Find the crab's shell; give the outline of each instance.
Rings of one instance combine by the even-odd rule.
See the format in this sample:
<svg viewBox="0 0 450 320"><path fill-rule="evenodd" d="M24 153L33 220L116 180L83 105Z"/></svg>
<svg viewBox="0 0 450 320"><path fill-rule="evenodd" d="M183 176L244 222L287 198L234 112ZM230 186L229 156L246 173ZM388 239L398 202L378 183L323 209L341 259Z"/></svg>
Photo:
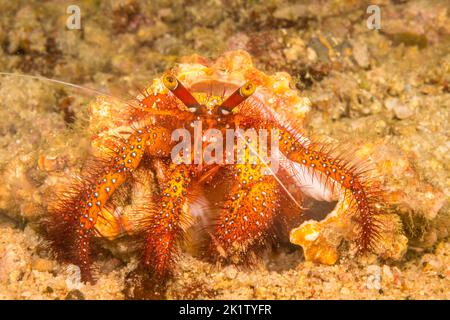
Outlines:
<svg viewBox="0 0 450 320"><path fill-rule="evenodd" d="M294 84L290 75L284 72L278 72L272 75L268 75L255 68L252 62L250 55L244 51L233 51L225 53L214 62L212 62L198 55L194 55L182 58L181 63L175 67L172 71L177 78L187 87L192 91L203 91L216 90L218 94L224 93L226 96L250 79L257 87L254 97L276 111L292 117L294 114L299 124L304 119L306 115L310 110L310 100L306 97L299 96L298 92L294 89ZM163 84L161 79L157 77L149 89L152 92L167 93L167 90Z"/></svg>

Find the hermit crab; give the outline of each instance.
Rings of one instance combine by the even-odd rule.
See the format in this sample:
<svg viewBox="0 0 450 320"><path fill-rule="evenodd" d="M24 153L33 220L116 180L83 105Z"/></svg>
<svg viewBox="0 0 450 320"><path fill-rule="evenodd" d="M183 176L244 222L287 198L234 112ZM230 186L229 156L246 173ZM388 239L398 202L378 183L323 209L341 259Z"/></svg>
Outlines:
<svg viewBox="0 0 450 320"><path fill-rule="evenodd" d="M57 192L44 225L45 232L57 257L62 261L80 266L82 281L94 282L91 270L93 261L92 238L105 235L105 225L119 225L123 232L138 234L142 242L140 270L149 277L162 281L171 275L181 242L196 223L203 226L196 231L202 234L202 250L215 260L242 263L280 230L290 230L302 220L305 197L328 201L340 200L336 208L354 221L354 242L359 253L374 250L382 229L380 199L382 192L372 179L366 165L352 154L340 152L339 147L307 138L301 124L311 105L292 88L290 76L282 72L269 76L255 68L248 53L241 51L227 52L213 62L196 55L184 59L175 67L157 78L132 101L117 106L104 97L91 104L90 123L99 128L92 138L92 153L79 174ZM124 185L147 184L148 171L153 173L157 187L155 191L135 195L126 217L120 217L115 200ZM319 233L311 223L301 232L312 231L304 236L311 241L318 239ZM308 255L321 262L328 258L318 249Z"/></svg>

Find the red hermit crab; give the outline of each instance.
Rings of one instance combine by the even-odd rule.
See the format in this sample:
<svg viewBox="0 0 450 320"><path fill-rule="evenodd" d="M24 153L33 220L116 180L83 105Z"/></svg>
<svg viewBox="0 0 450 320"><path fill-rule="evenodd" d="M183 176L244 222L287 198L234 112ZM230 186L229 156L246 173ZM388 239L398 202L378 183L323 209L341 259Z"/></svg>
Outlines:
<svg viewBox="0 0 450 320"><path fill-rule="evenodd" d="M158 78L133 101L118 107L101 98L91 108L91 123L101 128L92 138L93 154L79 175L57 195L57 199L50 208L50 217L45 224L46 232L58 257L62 260L80 266L82 281L93 282L91 267L92 262L91 241L94 236L101 236L104 220L114 223L114 198L124 183L143 183L140 179L145 172L154 172L158 187L157 193L137 195L128 216L140 217L132 227L123 222L121 226L131 233L139 231L144 239L140 269L155 279L165 279L171 272L180 243L189 228L196 223L202 223L206 241L205 251L212 257L237 263L245 261L251 251L256 249L273 236L277 225L288 225L302 217L302 200L304 196L327 200L340 198L345 204L346 213L357 223L355 242L360 252L372 250L381 230L378 205L380 192L356 159L338 154L340 150L307 138L301 128L304 115L309 109L308 100L299 96L290 86L290 78L285 72L269 76L254 68L247 52L227 52L214 63L198 56L190 57Z"/></svg>

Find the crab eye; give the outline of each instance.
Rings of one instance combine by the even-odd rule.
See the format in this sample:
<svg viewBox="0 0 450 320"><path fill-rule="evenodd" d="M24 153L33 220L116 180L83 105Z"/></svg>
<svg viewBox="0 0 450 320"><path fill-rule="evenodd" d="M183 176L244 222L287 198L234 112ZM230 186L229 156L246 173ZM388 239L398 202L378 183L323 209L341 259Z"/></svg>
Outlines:
<svg viewBox="0 0 450 320"><path fill-rule="evenodd" d="M246 98L250 96L255 92L256 88L256 87L252 82L248 82L243 86L241 87L239 91L241 95L242 96Z"/></svg>
<svg viewBox="0 0 450 320"><path fill-rule="evenodd" d="M165 74L163 77L163 82L166 87L171 91L173 91L177 88L178 84L178 80L173 76L169 74Z"/></svg>
<svg viewBox="0 0 450 320"><path fill-rule="evenodd" d="M168 73L163 76L162 80L167 89L171 91L190 111L195 108L195 112L199 110L200 106L196 99L192 95L183 85L176 77Z"/></svg>
<svg viewBox="0 0 450 320"><path fill-rule="evenodd" d="M219 111L223 109L228 110L226 111L230 112L249 97L255 92L256 88L255 84L249 81L248 82L231 94L220 106Z"/></svg>

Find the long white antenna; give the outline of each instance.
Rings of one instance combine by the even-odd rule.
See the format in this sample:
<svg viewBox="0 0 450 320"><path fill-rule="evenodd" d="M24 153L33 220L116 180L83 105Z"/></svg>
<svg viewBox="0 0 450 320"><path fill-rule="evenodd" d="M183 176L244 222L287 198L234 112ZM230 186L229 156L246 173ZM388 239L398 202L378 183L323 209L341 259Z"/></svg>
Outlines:
<svg viewBox="0 0 450 320"><path fill-rule="evenodd" d="M16 73L2 72L0 72L0 75L7 76L11 76L25 78L38 80L43 81L47 81L72 87L78 89L88 91L99 95L103 95L120 101L127 104L131 104L130 102L112 95L108 93L102 91L87 87L60 80L49 78L43 76L33 75L28 75Z"/></svg>

